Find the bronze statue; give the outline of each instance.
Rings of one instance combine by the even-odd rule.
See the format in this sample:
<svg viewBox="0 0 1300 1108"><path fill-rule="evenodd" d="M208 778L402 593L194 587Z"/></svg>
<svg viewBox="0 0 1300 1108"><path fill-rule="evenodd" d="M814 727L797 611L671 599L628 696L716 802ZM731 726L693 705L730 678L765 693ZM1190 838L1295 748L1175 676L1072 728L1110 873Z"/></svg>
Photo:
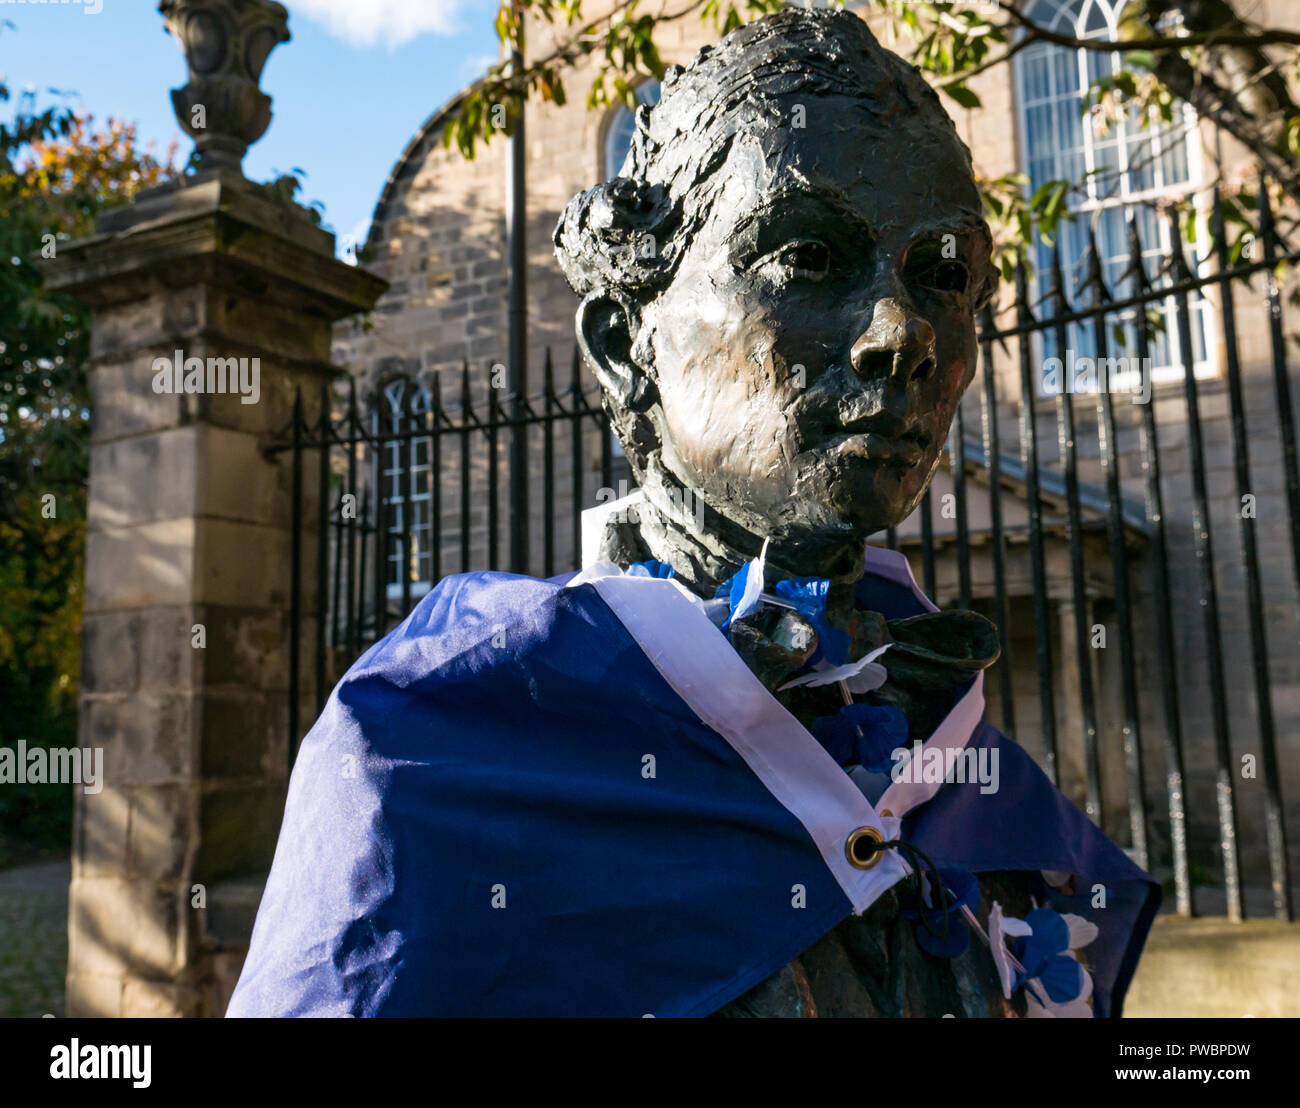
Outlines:
<svg viewBox="0 0 1300 1108"><path fill-rule="evenodd" d="M952 417L976 367L975 315L996 289L990 238L966 145L918 71L878 44L863 21L848 13L790 10L741 28L665 77L660 104L639 107L634 141L621 175L571 199L555 231L556 254L581 304L576 315L579 344L602 387L606 409L645 495L635 520L610 527L604 553L623 566L649 557L671 565L678 579L704 597L767 544L769 576L829 578L828 621L850 633L854 659L888 641L912 643L881 658L891 679L870 699L903 707L913 738L925 738L954 704L957 687L997 657L996 637L988 622L973 614L917 617L890 625L853 602L868 537L904 520L918 504L937 467ZM945 964L918 951L891 892L862 917L848 919L797 962L721 1014L975 1014L1008 1012L986 950ZM817 635L796 612L769 608L731 626L733 643L757 675L806 724L838 707L834 689L778 689L809 660ZM1028 896L1013 880L984 878L1008 910L1028 911Z"/></svg>
<svg viewBox="0 0 1300 1108"><path fill-rule="evenodd" d="M967 152L929 88L850 14L790 9L742 28L667 77L659 106L642 110L625 174L572 200L556 229L557 255L578 294L578 336L645 495L637 514L607 519L602 557L565 581L487 572L446 577L342 678L297 755L278 847L231 1015L941 1016L1118 1014L1160 890L1056 790L1024 751L983 722L983 669L997 658L996 634L978 614L936 611L894 552L867 549L868 536L905 518L925 491L975 360L974 313L994 287L989 240Z"/></svg>
<svg viewBox="0 0 1300 1108"><path fill-rule="evenodd" d="M859 576L865 537L901 522L916 506L935 470L956 405L977 364L974 315L994 290L990 239L966 146L919 73L876 42L855 15L788 11L738 30L684 69L669 69L658 107L641 106L625 173L572 199L554 232L557 254L572 288L583 298L577 321L578 339L601 384L617 434L653 509L639 536L648 550L700 590L718 583L770 539L769 563L781 571L849 579ZM703 499L705 526L698 530L671 510L683 489Z"/></svg>

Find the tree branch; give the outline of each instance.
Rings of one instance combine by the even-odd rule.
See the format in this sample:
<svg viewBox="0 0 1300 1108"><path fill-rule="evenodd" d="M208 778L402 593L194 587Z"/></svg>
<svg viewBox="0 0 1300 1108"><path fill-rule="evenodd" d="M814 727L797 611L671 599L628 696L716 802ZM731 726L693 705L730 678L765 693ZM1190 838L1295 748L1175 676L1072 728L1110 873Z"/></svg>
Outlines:
<svg viewBox="0 0 1300 1108"><path fill-rule="evenodd" d="M589 41L593 49L609 34L609 24L615 16L629 8L639 0L621 0L618 4L603 16L585 25L570 38L556 47L547 55L525 66L517 72L505 73L504 69L508 62L503 60L447 102L444 107L449 119L454 118L467 100L486 89L495 88L503 89L526 88L530 79L555 63L572 63L584 53L581 43ZM656 22L669 22L699 9L707 0L691 0L682 11L656 17Z"/></svg>

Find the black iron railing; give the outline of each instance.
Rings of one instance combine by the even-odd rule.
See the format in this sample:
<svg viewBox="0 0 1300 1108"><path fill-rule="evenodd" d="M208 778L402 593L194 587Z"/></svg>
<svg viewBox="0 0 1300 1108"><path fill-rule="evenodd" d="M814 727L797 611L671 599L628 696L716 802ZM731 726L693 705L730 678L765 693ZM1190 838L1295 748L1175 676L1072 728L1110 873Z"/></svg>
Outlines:
<svg viewBox="0 0 1300 1108"><path fill-rule="evenodd" d="M1049 777L1062 783L1064 736L1082 731L1080 796L1090 817L1104 823L1102 746L1111 741L1123 752L1125 800L1127 847L1138 864L1168 872L1179 913L1194 913L1192 825L1213 827L1219 863L1226 915L1245 915L1237 787L1230 718L1243 693L1227 677L1203 411L1203 388L1227 394L1226 434L1236 498L1254 498L1250 450L1261 429L1249 426L1234 290L1263 291L1269 363L1251 382L1271 378L1273 428L1278 442L1294 592L1265 596L1255 515L1241 510L1233 571L1242 577L1263 809L1263 835L1273 915L1291 918L1292 896L1266 605L1281 603L1300 615L1300 478L1277 266L1300 255L1285 251L1262 187L1256 256L1230 266L1220 198L1213 197L1211 249L1189 260L1174 211L1165 213L1169 246L1163 263L1154 263L1130 211L1120 265L1110 243L1108 282L1095 234L1079 273L1065 274L1057 251L1044 275L1017 268L1012 322L981 319L980 350L980 442L968 438L968 411L958 409L947 454L948 494L929 490L911 521L883 537L888 545L918 552L926 592L964 607L983 605L999 628L996 721L1010 736L1028 739ZM381 381L363 403L352 380L345 396L321 388L317 419L306 425L299 395L292 428L271 450L289 452L294 496L289 728L291 754L302 732L302 689L313 688L318 711L341 669L390 629L445 573L500 568L502 550L524 552L523 561L503 568L548 576L578 566L581 510L613 495L618 453L594 386L584 385L575 351L567 385L558 387L548 353L541 392L521 403L494 385L502 366L482 376L463 366L454 404L439 375ZM1045 388L1044 366L1076 354L1096 361L1123 356L1149 389L1154 368L1168 377L1147 403L1117 403L1115 363L1106 363L1096 392ZM1119 657L1117 691L1099 688L1095 654L1099 573L1104 577ZM1162 467L1162 432L1156 413L1180 398L1189 477L1186 491ZM1214 820L1189 813L1188 743L1200 759L1206 739L1212 749ZM521 509L501 504L502 439L528 464ZM1020 599L1033 610L1033 665L1017 671L1013 604ZM312 537L306 494L315 502L314 600L306 597L304 543ZM1029 573L1020 596L1010 594L1008 558L1023 547ZM1035 710L1017 712L1016 677L1036 683ZM1199 642L1190 634L1180 596L1196 598ZM1189 720L1188 692L1208 697L1209 717ZM1146 780L1143 754L1163 767L1163 790ZM986 579L977 584L972 568L976 551L988 553ZM1176 559L1174 538L1190 530L1191 557ZM311 635L314 673L303 674L303 636ZM1016 490L1017 522L1007 522L1006 487ZM1102 734L1111 703L1119 734ZM1300 665L1300 643L1286 640L1287 655ZM972 528L972 504L988 517ZM1004 437L1018 438L1014 453L1004 453ZM1160 737L1144 746L1144 726Z"/></svg>

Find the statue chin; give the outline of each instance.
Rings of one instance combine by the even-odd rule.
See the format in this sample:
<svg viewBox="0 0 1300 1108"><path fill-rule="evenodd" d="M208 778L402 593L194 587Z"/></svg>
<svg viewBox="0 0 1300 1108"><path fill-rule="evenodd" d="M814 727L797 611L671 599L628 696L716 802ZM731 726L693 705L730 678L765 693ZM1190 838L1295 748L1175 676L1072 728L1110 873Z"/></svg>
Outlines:
<svg viewBox="0 0 1300 1108"><path fill-rule="evenodd" d="M863 546L872 538L901 523L910 515L929 484L929 473L915 466L903 473L825 471L810 476L805 494L790 499L778 518L773 519L768 533L803 564L823 567L805 571L820 576L837 576L845 570L841 567L846 555L859 562Z"/></svg>
<svg viewBox="0 0 1300 1108"><path fill-rule="evenodd" d="M862 574L867 541L904 521L925 491L933 465L922 461L906 467L863 464L859 459L806 456L792 488L785 492L745 488L746 496L736 497L737 482L728 482L721 473L681 475L666 464L669 460L656 452L649 472L637 471L638 480L648 497L648 507L630 529L639 539L622 549L624 563L651 555L674 565L680 577L705 595L769 542L767 564L783 576L815 576L848 581Z"/></svg>
<svg viewBox="0 0 1300 1108"><path fill-rule="evenodd" d="M840 520L813 527L804 525L788 530L774 530L771 535L768 562L792 576L816 576L837 580L861 576L865 546L870 537L885 528L856 521Z"/></svg>

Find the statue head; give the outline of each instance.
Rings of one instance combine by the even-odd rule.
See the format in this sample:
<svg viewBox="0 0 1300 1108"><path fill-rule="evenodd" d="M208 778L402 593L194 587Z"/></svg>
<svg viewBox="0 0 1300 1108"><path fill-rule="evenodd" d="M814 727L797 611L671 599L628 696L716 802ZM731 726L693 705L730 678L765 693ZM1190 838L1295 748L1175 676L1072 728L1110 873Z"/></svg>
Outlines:
<svg viewBox="0 0 1300 1108"><path fill-rule="evenodd" d="M649 550L701 585L726 575L770 538L769 561L790 573L843 577L860 571L866 537L902 521L918 503L935 471L957 403L976 370L975 314L996 287L990 238L967 147L919 72L879 44L861 19L847 12L789 9L745 26L666 75L659 105L638 109L633 145L619 176L571 199L554 233L557 256L581 303L576 317L579 346L600 383L613 426L652 508L652 523L640 527Z"/></svg>

